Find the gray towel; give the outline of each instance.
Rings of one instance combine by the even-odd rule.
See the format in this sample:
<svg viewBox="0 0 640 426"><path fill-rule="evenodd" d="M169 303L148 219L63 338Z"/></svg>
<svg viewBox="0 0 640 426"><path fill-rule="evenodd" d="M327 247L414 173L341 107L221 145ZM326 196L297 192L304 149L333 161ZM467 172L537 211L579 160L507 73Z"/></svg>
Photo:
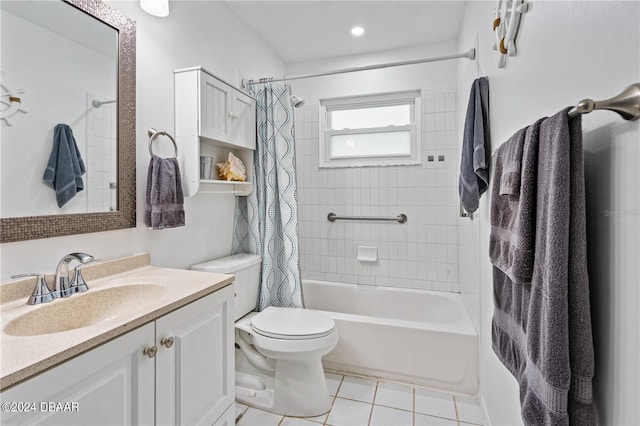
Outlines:
<svg viewBox="0 0 640 426"><path fill-rule="evenodd" d="M491 202L491 258L494 276L494 312L492 328L493 348L498 357L519 382L522 418L526 425L595 425L595 408L592 396L594 365L586 255L586 233L583 162L580 117L569 121L566 108L550 118L539 121L525 130L524 143L521 131L499 148L496 157ZM504 178L506 165L516 162L521 151L520 194L500 193L513 186L511 177ZM515 262L525 262L525 267L514 266ZM521 150L516 146L523 143Z"/></svg>
<svg viewBox="0 0 640 426"><path fill-rule="evenodd" d="M462 146L459 183L459 193L461 202L465 210L470 213L476 211L479 205L480 196L487 190L489 179L489 164L487 156L490 151L489 100L489 83L487 77L480 77L473 82L469 99L465 122Z"/></svg>
<svg viewBox="0 0 640 426"><path fill-rule="evenodd" d="M151 227L155 230L183 226L185 225L185 214L183 206L184 199L178 162L176 158L162 158L153 155L148 168L146 194L145 222L146 226Z"/></svg>
<svg viewBox="0 0 640 426"><path fill-rule="evenodd" d="M535 218L536 198L535 187L540 120L529 127L516 132L510 139L496 150L494 165L494 177L490 210L491 233L490 238L490 261L508 276L513 283L530 283L533 271L535 240Z"/></svg>
<svg viewBox="0 0 640 426"><path fill-rule="evenodd" d="M42 179L49 184L55 190L58 207L61 207L74 197L77 193L83 190L84 186L82 176L85 172L85 166L75 140L72 130L68 125L60 123L55 126L54 130L53 147Z"/></svg>

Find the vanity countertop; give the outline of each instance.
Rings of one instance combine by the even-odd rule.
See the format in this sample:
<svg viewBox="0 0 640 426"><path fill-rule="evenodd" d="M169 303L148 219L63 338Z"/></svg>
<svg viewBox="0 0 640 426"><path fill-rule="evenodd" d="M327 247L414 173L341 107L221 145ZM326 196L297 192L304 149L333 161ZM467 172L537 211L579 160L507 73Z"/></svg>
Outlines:
<svg viewBox="0 0 640 426"><path fill-rule="evenodd" d="M122 259L126 265L112 261L86 267L88 272L84 275L90 291L38 305L27 305L24 293L25 285L21 285L19 293L13 283L2 285L0 352L0 391L136 328L231 284L234 279L233 275L214 274L202 272L154 267L149 264L149 255L145 254ZM27 328L25 333L23 317L43 308L48 310L34 313L47 320L43 324L59 324L69 318L71 323L89 324L78 328L57 332L49 332ZM18 334L10 330L21 322L22 326ZM85 306L95 306L95 309L84 309ZM113 273L104 277L105 271Z"/></svg>

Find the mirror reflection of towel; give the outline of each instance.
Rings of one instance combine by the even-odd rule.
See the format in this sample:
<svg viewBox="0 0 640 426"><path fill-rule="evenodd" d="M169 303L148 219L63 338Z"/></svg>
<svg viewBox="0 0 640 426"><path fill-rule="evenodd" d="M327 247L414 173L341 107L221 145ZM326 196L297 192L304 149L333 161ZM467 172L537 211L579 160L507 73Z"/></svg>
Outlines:
<svg viewBox="0 0 640 426"><path fill-rule="evenodd" d="M55 190L58 207L61 207L74 197L77 193L83 190L84 186L82 176L85 172L85 167L78 148L71 128L65 124L61 123L56 125L54 130L53 147L44 173L43 180L49 184Z"/></svg>

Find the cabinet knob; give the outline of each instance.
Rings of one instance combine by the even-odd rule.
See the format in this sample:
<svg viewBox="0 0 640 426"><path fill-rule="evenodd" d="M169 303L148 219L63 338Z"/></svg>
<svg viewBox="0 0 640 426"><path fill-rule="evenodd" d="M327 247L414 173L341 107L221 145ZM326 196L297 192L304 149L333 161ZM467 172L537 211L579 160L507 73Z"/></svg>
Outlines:
<svg viewBox="0 0 640 426"><path fill-rule="evenodd" d="M158 350L157 346L154 345L154 346L144 348L143 353L145 355L149 357L150 358L154 358L156 355Z"/></svg>
<svg viewBox="0 0 640 426"><path fill-rule="evenodd" d="M227 115L231 118L236 119L240 118L239 117L239 115L235 113L231 112Z"/></svg>
<svg viewBox="0 0 640 426"><path fill-rule="evenodd" d="M174 343L174 337L163 337L160 342L161 344L167 348L170 348Z"/></svg>

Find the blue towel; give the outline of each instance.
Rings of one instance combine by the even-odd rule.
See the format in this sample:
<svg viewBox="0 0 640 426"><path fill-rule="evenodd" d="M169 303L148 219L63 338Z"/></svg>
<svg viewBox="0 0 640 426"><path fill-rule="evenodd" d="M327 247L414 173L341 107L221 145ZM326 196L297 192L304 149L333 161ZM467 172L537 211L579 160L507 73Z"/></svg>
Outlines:
<svg viewBox="0 0 640 426"><path fill-rule="evenodd" d="M75 140L72 130L68 125L60 123L56 125L54 130L53 147L44 173L43 180L49 184L55 190L58 207L62 207L78 193L84 189L82 176L85 172L85 167Z"/></svg>
<svg viewBox="0 0 640 426"><path fill-rule="evenodd" d="M472 85L466 117L462 146L459 185L459 192L462 205L467 212L472 213L478 209L480 196L488 189L489 173L488 153L490 153L489 99L489 83L487 77L482 77L475 80Z"/></svg>

